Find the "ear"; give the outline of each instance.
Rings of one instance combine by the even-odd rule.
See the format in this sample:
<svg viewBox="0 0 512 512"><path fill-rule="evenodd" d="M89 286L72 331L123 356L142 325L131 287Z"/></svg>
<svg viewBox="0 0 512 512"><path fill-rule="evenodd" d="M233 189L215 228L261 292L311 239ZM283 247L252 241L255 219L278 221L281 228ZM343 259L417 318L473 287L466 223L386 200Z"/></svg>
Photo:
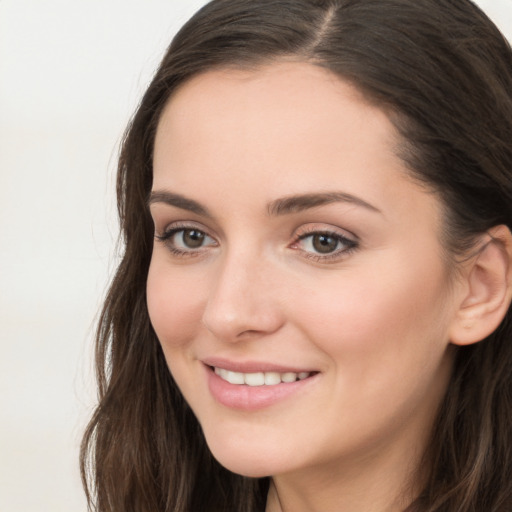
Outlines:
<svg viewBox="0 0 512 512"><path fill-rule="evenodd" d="M493 228L483 235L480 243L483 247L464 265L463 276L462 298L450 329L450 341L456 345L467 345L475 343L484 339L497 329L508 311L512 297L512 236L509 229L502 224Z"/></svg>

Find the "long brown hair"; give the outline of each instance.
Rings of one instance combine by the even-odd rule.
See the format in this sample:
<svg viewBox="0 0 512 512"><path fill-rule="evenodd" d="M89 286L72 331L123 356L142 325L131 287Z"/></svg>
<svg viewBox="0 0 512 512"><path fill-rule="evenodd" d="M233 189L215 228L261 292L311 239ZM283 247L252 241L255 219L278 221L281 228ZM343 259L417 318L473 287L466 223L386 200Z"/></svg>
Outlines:
<svg viewBox="0 0 512 512"><path fill-rule="evenodd" d="M149 320L146 304L146 281L152 248L153 228L146 202L152 183L152 154L156 128L162 109L175 90L193 76L216 67L251 67L289 57L323 66L357 87L367 98L386 110L403 138L401 154L413 176L439 194L446 211L444 241L448 253L454 256L466 250L474 238L499 223L512 227L512 53L509 44L489 20L470 0L214 0L198 12L174 38L126 133L119 161L117 188L124 254L107 296L98 326L96 352L99 403L85 434L82 445L81 468L90 508L103 512L163 512L230 511L251 512L264 511L268 479L248 479L223 469L209 454L200 427L174 383ZM458 349L453 373L425 458L428 476L424 490L412 506L419 512L502 512L512 510L512 325L510 311L498 330L483 342Z"/></svg>

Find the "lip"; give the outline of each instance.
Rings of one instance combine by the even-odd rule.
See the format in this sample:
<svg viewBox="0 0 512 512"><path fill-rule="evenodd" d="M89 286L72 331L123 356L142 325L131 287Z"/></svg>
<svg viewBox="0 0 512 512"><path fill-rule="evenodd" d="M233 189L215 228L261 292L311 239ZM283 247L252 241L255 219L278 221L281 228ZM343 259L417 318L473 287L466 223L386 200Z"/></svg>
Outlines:
<svg viewBox="0 0 512 512"><path fill-rule="evenodd" d="M306 372L310 373L318 371L312 368L278 365L268 362L246 361L234 361L222 358L214 357L208 358L202 359L203 364L210 367L216 367L225 369L231 371L245 373L268 372L286 373L289 372L297 373Z"/></svg>
<svg viewBox="0 0 512 512"><path fill-rule="evenodd" d="M249 363L240 363L215 360L215 364L211 364L213 359L203 360L209 390L213 398L223 406L240 411L255 411L269 407L300 394L306 393L312 384L317 381L319 373L314 373L305 379L289 383L283 383L272 385L253 386L232 384L224 380L214 372L212 367L218 367L233 371L245 373L266 372L274 371L279 373L307 371L303 369L298 370L291 367L287 367L271 364Z"/></svg>

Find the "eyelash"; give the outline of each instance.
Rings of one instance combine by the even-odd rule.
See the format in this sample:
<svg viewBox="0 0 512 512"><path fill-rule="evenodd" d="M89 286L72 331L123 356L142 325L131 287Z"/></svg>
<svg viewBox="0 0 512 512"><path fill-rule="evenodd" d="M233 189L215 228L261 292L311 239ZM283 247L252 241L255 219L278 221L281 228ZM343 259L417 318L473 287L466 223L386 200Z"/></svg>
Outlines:
<svg viewBox="0 0 512 512"><path fill-rule="evenodd" d="M290 244L289 248L300 250L305 258L318 262L326 262L343 259L359 248L359 242L334 231L318 229L311 230L296 237L295 241ZM183 224L185 225L175 225L169 228L161 235L155 235L155 238L166 245L169 250L174 256L181 257L197 257L202 255L207 247L215 246L218 244L198 247L197 249L191 248L187 250L183 250L176 247L172 242L172 238L177 234L181 232L194 231L214 240L207 232L192 225ZM315 236L322 236L333 239L336 243L336 246L342 245L341 249L337 249L332 252L322 254L304 250L297 247L299 243Z"/></svg>
<svg viewBox="0 0 512 512"><path fill-rule="evenodd" d="M175 225L165 230L162 235L156 235L155 238L166 245L166 246L173 255L179 257L194 257L201 256L204 252L204 246L197 249L191 248L187 250L183 250L176 247L172 242L172 238L177 234L181 232L192 231L203 234L206 237L211 238L206 231L200 229L193 225Z"/></svg>
<svg viewBox="0 0 512 512"><path fill-rule="evenodd" d="M336 245L340 245L343 247L337 249L332 252L324 254L316 253L302 250L304 257L311 260L319 262L326 262L343 259L359 248L359 242L345 236L338 232L319 229L313 229L298 236L297 241L291 244L292 249L297 243L316 236L322 236L334 239L336 241Z"/></svg>

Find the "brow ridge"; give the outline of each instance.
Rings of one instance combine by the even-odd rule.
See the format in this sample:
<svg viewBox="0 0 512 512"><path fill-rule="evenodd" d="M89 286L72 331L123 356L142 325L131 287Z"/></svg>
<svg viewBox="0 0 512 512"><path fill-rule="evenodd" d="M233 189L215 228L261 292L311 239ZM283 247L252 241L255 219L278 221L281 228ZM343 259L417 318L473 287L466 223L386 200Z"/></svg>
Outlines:
<svg viewBox="0 0 512 512"><path fill-rule="evenodd" d="M206 217L212 217L208 209L196 201L179 194L168 191L152 191L148 201L148 206L155 203L163 203Z"/></svg>
<svg viewBox="0 0 512 512"><path fill-rule="evenodd" d="M268 206L268 213L274 216L294 213L336 202L341 202L354 204L375 212L381 213L379 209L369 203L358 197L348 193L335 191L336 192L326 192L302 194L289 196L272 201Z"/></svg>
<svg viewBox="0 0 512 512"><path fill-rule="evenodd" d="M268 204L267 209L268 214L272 216L277 216L295 213L332 203L339 202L354 204L365 208L372 211L381 213L379 209L364 200L353 195L343 192L336 191L334 192L325 192L301 194L288 196L274 200ZM179 194L164 190L151 192L148 202L148 206L155 203L164 203L205 217L212 218L211 214L207 208L198 202Z"/></svg>

